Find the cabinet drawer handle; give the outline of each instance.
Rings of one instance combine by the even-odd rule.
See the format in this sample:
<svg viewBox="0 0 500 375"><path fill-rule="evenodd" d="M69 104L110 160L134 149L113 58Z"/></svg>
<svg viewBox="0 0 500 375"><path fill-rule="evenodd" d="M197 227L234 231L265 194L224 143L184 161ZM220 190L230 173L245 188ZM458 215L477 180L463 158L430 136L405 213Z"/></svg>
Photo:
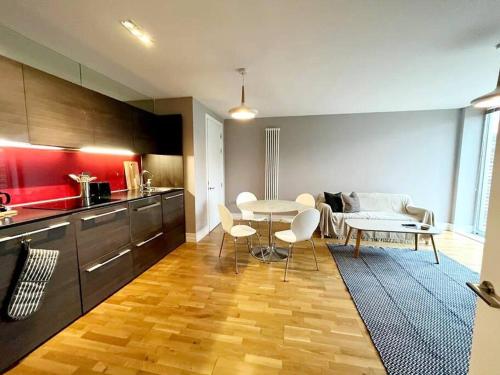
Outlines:
<svg viewBox="0 0 500 375"><path fill-rule="evenodd" d="M160 201L146 206L140 207L135 209L135 211L139 212L142 211L161 205Z"/></svg>
<svg viewBox="0 0 500 375"><path fill-rule="evenodd" d="M117 259L130 252L132 250L128 249L127 249L122 251L115 256L101 263L99 263L87 269L85 271L90 273Z"/></svg>
<svg viewBox="0 0 500 375"><path fill-rule="evenodd" d="M137 244L135 245L138 247L140 247L149 242L153 240L162 235L163 235L163 232L161 232L148 239Z"/></svg>
<svg viewBox="0 0 500 375"><path fill-rule="evenodd" d="M4 237L0 238L0 242L4 242L10 240L18 238L25 237L38 233L51 230L53 229L70 225L70 222L61 222L63 223L54 224L44 228L32 231L19 234L12 236Z"/></svg>
<svg viewBox="0 0 500 375"><path fill-rule="evenodd" d="M82 221L86 221L95 219L101 217L114 214L120 212L125 211L129 208L124 207L122 208L116 209L112 211L100 214L99 214L88 216L81 218Z"/></svg>
<svg viewBox="0 0 500 375"><path fill-rule="evenodd" d="M180 194L179 194L171 196L166 197L163 199L167 200L182 196L183 196L183 193L182 193Z"/></svg>

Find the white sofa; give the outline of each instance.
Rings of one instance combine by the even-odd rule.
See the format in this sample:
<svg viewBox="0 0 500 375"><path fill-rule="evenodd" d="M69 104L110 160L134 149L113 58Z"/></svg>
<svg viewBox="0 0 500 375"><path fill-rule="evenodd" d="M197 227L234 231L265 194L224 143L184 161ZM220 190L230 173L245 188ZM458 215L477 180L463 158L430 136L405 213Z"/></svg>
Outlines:
<svg viewBox="0 0 500 375"><path fill-rule="evenodd" d="M333 212L330 206L324 202L324 194L318 195L316 206L321 213L319 226L322 238L325 236L340 239L345 239L348 229L345 220L351 218L377 220L394 220L419 222L434 225L434 215L432 211L424 208L413 206L410 195L400 194L374 193L358 193L360 204L360 212L354 213ZM392 242L410 242L414 240L414 236L410 234L399 233L369 232L363 232L363 240L370 240Z"/></svg>

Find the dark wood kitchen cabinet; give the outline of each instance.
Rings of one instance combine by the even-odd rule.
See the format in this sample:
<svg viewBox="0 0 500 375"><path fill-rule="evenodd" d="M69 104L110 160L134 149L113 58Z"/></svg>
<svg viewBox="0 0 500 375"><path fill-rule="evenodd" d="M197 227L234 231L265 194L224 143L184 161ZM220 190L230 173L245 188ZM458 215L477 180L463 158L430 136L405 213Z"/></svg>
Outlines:
<svg viewBox="0 0 500 375"><path fill-rule="evenodd" d="M181 114L167 115L156 115L44 72L0 56L0 131L0 138L16 141L30 142L35 144L75 148L94 145L102 147L111 147L129 149L141 154L182 155L182 137L183 129Z"/></svg>
<svg viewBox="0 0 500 375"><path fill-rule="evenodd" d="M133 278L133 268L130 244L130 220L128 202L91 210L73 215L76 228L76 235L78 251L83 311L86 312L108 297L127 283Z"/></svg>
<svg viewBox="0 0 500 375"><path fill-rule="evenodd" d="M0 232L0 324L0 372L14 363L81 315L82 311L81 304L76 244L74 227L70 222L70 217L66 216L5 229ZM16 321L12 320L6 316L6 311L9 301L9 296L15 283L25 256L25 250L21 243L23 237L31 239L32 248L42 249L59 250L59 257L53 274L47 286L46 291L39 310L24 320ZM16 236L35 231L38 232L15 238Z"/></svg>
<svg viewBox="0 0 500 375"><path fill-rule="evenodd" d="M164 194L162 197L163 225L164 236L165 240L166 251L170 252L185 242L185 225L184 202L184 191L175 191L173 192Z"/></svg>
<svg viewBox="0 0 500 375"><path fill-rule="evenodd" d="M16 141L28 142L28 130L26 113L22 64L16 62L7 58L0 56L0 138L4 138L9 140Z"/></svg>
<svg viewBox="0 0 500 375"><path fill-rule="evenodd" d="M181 189L134 200L118 202L60 217L12 227L0 228L0 353L0 372L9 367L60 330L97 305L154 264L185 241L184 214L184 193ZM24 249L21 242L22 238L30 238L33 248L59 250L60 254L54 274L48 285L40 310L25 320L14 321L5 316L11 292L24 257Z"/></svg>
<svg viewBox="0 0 500 375"><path fill-rule="evenodd" d="M142 154L155 154L159 152L158 143L158 136L155 123L156 119L155 115L134 107L132 116L133 130L133 148L135 152Z"/></svg>
<svg viewBox="0 0 500 375"><path fill-rule="evenodd" d="M183 130L182 125L182 115L178 114L172 115L159 115L155 117L155 122L157 137L157 153L165 155L183 155L183 138L182 134Z"/></svg>
<svg viewBox="0 0 500 375"><path fill-rule="evenodd" d="M31 143L56 146L73 147L80 147L94 144L94 136L93 125L86 117L92 106L91 91L80 86L24 65L24 78L29 134Z"/></svg>
<svg viewBox="0 0 500 375"><path fill-rule="evenodd" d="M133 117L134 127L134 150L139 153L148 154L178 155L182 155L182 117L180 114L170 115L156 115L137 109L136 109Z"/></svg>
<svg viewBox="0 0 500 375"><path fill-rule="evenodd" d="M83 313L87 312L101 302L132 280L134 276L132 252L129 245L108 253L80 269L80 276Z"/></svg>
<svg viewBox="0 0 500 375"><path fill-rule="evenodd" d="M107 147L121 148L130 150L134 150L133 135L133 108L129 105L96 92L90 92L90 108L87 114L87 120L92 124L94 131L94 142L96 146Z"/></svg>
<svg viewBox="0 0 500 375"><path fill-rule="evenodd" d="M77 214L73 215L76 227L76 237L77 241L80 267L87 265L97 259L130 243L130 221L128 203L123 203L85 211Z"/></svg>
<svg viewBox="0 0 500 375"><path fill-rule="evenodd" d="M163 233L162 208L161 195L154 196L130 202L131 230L134 265L134 274L138 275L154 264L166 254L166 250Z"/></svg>

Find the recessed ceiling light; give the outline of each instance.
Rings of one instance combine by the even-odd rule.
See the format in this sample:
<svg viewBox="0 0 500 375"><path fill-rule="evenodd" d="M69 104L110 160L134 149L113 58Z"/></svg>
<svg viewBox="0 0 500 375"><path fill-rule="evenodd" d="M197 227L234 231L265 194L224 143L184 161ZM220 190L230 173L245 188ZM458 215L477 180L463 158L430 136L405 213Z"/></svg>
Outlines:
<svg viewBox="0 0 500 375"><path fill-rule="evenodd" d="M143 30L143 28L132 20L129 19L127 20L120 21L120 22L124 28L125 27L131 34L137 38L144 44L147 46L151 46L153 43L153 41L150 35Z"/></svg>

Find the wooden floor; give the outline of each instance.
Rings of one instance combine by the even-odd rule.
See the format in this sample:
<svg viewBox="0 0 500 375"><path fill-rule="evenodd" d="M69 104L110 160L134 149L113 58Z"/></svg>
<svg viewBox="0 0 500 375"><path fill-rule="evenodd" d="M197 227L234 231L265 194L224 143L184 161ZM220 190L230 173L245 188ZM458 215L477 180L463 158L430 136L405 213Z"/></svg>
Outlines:
<svg viewBox="0 0 500 375"><path fill-rule="evenodd" d="M320 271L314 271L314 260L307 244L297 248L289 274L289 283L282 282L284 263L264 264L251 257L243 244L239 247L240 275L234 274L232 241L227 241L220 261L218 257L219 246L222 235L220 230L216 230L199 243L183 245L145 273L50 340L22 361L9 374L215 374L385 374L384 368L324 242L336 241L316 239ZM460 235L447 232L436 238L437 245L443 252L474 269L479 270L482 248L481 244Z"/></svg>

